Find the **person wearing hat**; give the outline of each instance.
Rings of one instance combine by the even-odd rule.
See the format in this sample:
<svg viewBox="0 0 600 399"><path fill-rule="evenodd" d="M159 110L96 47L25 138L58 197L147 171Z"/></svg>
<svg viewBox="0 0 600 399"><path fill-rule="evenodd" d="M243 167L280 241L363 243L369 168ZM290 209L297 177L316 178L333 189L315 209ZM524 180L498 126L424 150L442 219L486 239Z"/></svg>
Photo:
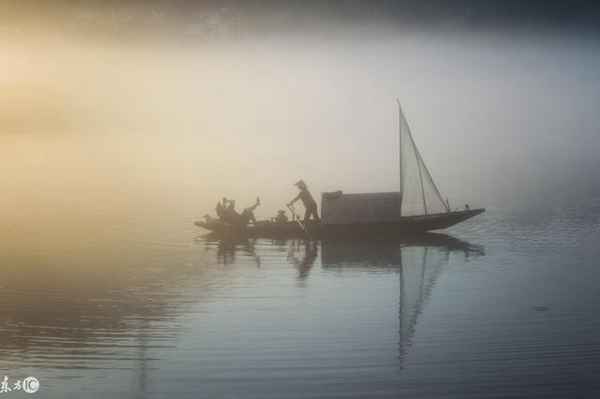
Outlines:
<svg viewBox="0 0 600 399"><path fill-rule="evenodd" d="M305 208L304 224L312 217L317 221L320 221L317 208L317 204L307 187L307 186L303 180L300 180L294 184L297 186L300 191L299 194L287 205L289 206L293 205L296 201L301 200Z"/></svg>

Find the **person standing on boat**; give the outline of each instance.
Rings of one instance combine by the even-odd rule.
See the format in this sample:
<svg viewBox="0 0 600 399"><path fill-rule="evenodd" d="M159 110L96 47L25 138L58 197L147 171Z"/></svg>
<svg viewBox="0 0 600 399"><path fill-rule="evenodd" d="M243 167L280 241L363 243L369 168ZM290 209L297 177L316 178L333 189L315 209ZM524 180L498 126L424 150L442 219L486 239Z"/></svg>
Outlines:
<svg viewBox="0 0 600 399"><path fill-rule="evenodd" d="M260 205L260 198L258 197L257 196L255 204L247 208L246 207L240 216L243 224L246 225L251 222L256 225L256 219L254 214L254 210Z"/></svg>
<svg viewBox="0 0 600 399"><path fill-rule="evenodd" d="M218 202L215 209L218 219L223 220L225 219L224 214L225 216L225 211L227 204L228 201L227 198L223 197L222 199L223 200Z"/></svg>
<svg viewBox="0 0 600 399"><path fill-rule="evenodd" d="M297 186L300 191L299 194L287 205L289 206L293 205L296 201L301 200L305 208L304 224L308 221L312 216L315 221L320 221L317 208L317 204L313 197L309 191L307 185L303 180L300 180L294 184Z"/></svg>

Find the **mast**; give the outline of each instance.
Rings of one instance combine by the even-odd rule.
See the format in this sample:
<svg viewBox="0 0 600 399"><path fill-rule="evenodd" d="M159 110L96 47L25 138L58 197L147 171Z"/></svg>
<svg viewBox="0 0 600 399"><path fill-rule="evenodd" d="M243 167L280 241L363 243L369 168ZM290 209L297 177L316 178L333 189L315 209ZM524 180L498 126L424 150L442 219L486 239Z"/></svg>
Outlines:
<svg viewBox="0 0 600 399"><path fill-rule="evenodd" d="M422 174L422 169L421 164L419 161L420 156L419 158L418 150L416 150L416 146L413 140L413 145L415 148L415 153L417 160L417 164L418 168L420 185L421 189L423 205L425 214L426 216L428 213L427 206L424 189ZM412 142L412 138L411 136L411 140Z"/></svg>
<svg viewBox="0 0 600 399"><path fill-rule="evenodd" d="M400 196L399 194L400 206L399 208L400 212L400 216L402 216L402 210L403 198L404 186L403 188L404 180L402 164L402 111L400 103L398 99L396 100L398 107L398 140L399 148L398 146L399 154L398 158L399 162L399 190Z"/></svg>

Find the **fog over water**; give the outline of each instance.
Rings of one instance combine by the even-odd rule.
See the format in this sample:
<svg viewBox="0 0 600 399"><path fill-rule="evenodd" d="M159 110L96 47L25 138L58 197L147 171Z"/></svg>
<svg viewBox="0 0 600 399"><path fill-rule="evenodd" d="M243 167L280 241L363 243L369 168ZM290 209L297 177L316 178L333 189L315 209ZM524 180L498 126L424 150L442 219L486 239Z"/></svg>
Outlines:
<svg viewBox="0 0 600 399"><path fill-rule="evenodd" d="M0 2L0 343L0 378L39 377L45 398L111 395L115 397L324 397L483 397L571 397L600 392L596 379L600 355L597 290L600 190L596 174L600 167L600 34L595 23L599 8L588 2L457 1L451 6L439 1L307 2L283 1L172 2L61 1L48 5L26 0ZM444 233L410 241L211 240L192 224L224 197L237 199L238 209L261 199L256 218L270 218L297 193L293 183L304 178L315 196L328 191L369 192L398 190L398 97L433 178L453 208L486 207L485 213Z"/></svg>
<svg viewBox="0 0 600 399"><path fill-rule="evenodd" d="M15 209L30 209L24 217L92 216L112 217L170 206L173 220L188 220L209 210L221 195L237 198L240 204L251 203L256 195L262 195L264 206L259 212L272 213L294 193L290 184L302 176L316 192L342 189L347 192L387 191L397 189L397 117L394 100L399 97L422 153L443 193L455 207L465 203L520 211L554 207L598 196L593 171L597 169L599 144L596 110L600 95L600 42L576 35L497 32L422 31L370 26L355 30L345 25L329 32L319 24L320 30L302 34L252 35L238 39L129 41L14 33L3 36L2 110L0 114L4 188L1 211L4 220L17 217Z"/></svg>

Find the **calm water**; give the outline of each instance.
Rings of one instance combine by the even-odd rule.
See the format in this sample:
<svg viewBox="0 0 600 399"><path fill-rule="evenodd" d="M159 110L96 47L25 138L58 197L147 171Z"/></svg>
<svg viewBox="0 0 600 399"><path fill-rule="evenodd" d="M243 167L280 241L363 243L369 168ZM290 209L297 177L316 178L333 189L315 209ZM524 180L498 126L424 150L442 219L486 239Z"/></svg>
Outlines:
<svg viewBox="0 0 600 399"><path fill-rule="evenodd" d="M530 220L493 210L440 236L429 236L418 241L340 241L318 242L255 240L223 243L202 237L192 226L140 224L134 221L101 229L96 234L67 242L59 236L20 245L15 240L1 256L3 268L0 283L0 369L12 382L30 375L40 379L39 398L117 397L240 398L377 397L596 397L600 392L597 376L600 369L600 273L598 269L600 203L585 210L573 209Z"/></svg>

